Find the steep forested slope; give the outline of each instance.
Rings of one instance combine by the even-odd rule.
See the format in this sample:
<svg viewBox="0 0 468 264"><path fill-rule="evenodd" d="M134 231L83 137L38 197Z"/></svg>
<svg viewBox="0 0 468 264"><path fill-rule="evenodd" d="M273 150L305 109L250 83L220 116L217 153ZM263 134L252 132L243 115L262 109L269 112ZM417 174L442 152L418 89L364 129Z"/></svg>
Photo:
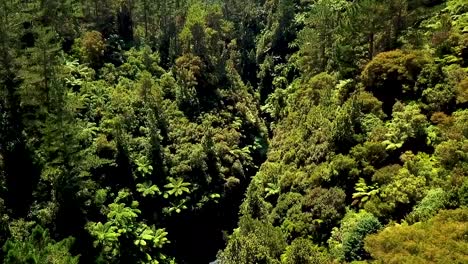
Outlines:
<svg viewBox="0 0 468 264"><path fill-rule="evenodd" d="M303 28L296 32L297 38L288 46L295 48L286 58L287 62L276 64L272 82L275 88L262 108L271 120L272 136L267 158L249 186L242 206L239 226L230 237L226 247L218 256L221 263L334 263L366 260L381 263L465 263L468 245L462 234L467 231L466 211L467 169L466 143L468 139L465 83L467 79L468 5L462 1L357 1L353 2L324 0L314 2L307 11L295 10L295 19L303 21ZM454 211L446 211L437 215L440 210L460 208ZM296 77L290 78L290 72L296 72Z"/></svg>
<svg viewBox="0 0 468 264"><path fill-rule="evenodd" d="M372 260L378 263L415 263L466 262L466 243L468 192L468 129L468 3L463 0L170 0L8 0L0 2L0 229L1 259L6 263L207 263L216 259L221 263L334 263Z"/></svg>
<svg viewBox="0 0 468 264"><path fill-rule="evenodd" d="M201 263L213 260L217 250L224 244L222 230L231 230L237 221L238 207L246 187L265 157L267 131L259 113L259 100L252 86L245 82L249 61L243 53L254 39L248 35L248 30L256 31L255 25L244 28L226 18L242 15L242 10L230 9L241 3L213 3L177 1L1 1L0 47L1 59L0 149L1 245L6 242L2 256L6 263L68 263L79 259L80 263L156 263L160 262ZM237 39L244 41L247 47L240 48ZM42 245L60 241L48 249Z"/></svg>

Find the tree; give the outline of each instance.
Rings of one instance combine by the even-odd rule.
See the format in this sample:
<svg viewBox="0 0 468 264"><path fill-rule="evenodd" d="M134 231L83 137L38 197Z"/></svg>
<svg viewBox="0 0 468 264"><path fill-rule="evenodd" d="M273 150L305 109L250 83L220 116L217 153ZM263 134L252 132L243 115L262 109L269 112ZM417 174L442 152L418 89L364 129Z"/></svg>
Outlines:
<svg viewBox="0 0 468 264"><path fill-rule="evenodd" d="M49 231L39 226L37 226L32 229L30 234L24 238L10 238L3 247L3 251L5 252L4 263L7 264L23 263L40 264L79 264L79 256L74 256L69 252L74 242L74 238L70 237L57 242L50 238Z"/></svg>
<svg viewBox="0 0 468 264"><path fill-rule="evenodd" d="M402 105L401 103L397 102L393 108L392 117L391 123L388 124L388 131L386 135L387 140L383 142L388 150L392 150L401 148L409 139L414 139L424 137L425 132L428 125L426 117L421 113L421 111L417 105L413 103L406 106Z"/></svg>
<svg viewBox="0 0 468 264"><path fill-rule="evenodd" d="M381 225L377 218L370 214L365 214L355 225L348 233L344 234L343 239L343 249L345 260L348 261L359 260L366 259L368 255L364 250L364 238L368 235L377 232L381 227Z"/></svg>
<svg viewBox="0 0 468 264"><path fill-rule="evenodd" d="M43 0L41 1L35 0L28 4L33 5L38 9L33 11L38 12L32 14L34 18L33 24L39 23L41 25L51 28L60 35L60 37L70 42L77 36L79 29L79 23L80 13L78 1L72 0Z"/></svg>
<svg viewBox="0 0 468 264"><path fill-rule="evenodd" d="M141 213L140 209L138 209L139 203L131 200L130 193L122 189L114 200L115 201L107 206L106 222L89 222L86 227L89 232L95 239L94 246L100 248L101 252L101 256L107 263L120 263L120 261L131 261L137 263L158 263L166 258L159 250L170 241L167 238L167 232L163 229L158 229L154 226L150 226L138 219Z"/></svg>
<svg viewBox="0 0 468 264"><path fill-rule="evenodd" d="M18 40L20 33L20 29L19 25L21 20L18 15L18 9L20 9L20 4L16 1L5 1L1 3L0 19L1 23L0 28L0 62L2 66L0 73L2 86L2 91L8 87L8 81L11 81L12 76L15 65L15 56L19 51L14 47L18 45Z"/></svg>
<svg viewBox="0 0 468 264"><path fill-rule="evenodd" d="M443 209L449 204L448 195L442 188L438 188L434 189L428 191L425 197L415 206L413 210L406 218L406 219L410 224L421 221L427 221L436 214L439 210Z"/></svg>
<svg viewBox="0 0 468 264"><path fill-rule="evenodd" d="M364 238L368 235L377 232L381 227L381 225L377 218L370 213L363 210L357 212L350 210L346 214L342 220L339 228L334 227L330 239L328 240L328 244L331 254L337 259L341 261L350 261L367 259L369 257L368 253L364 250Z"/></svg>
<svg viewBox="0 0 468 264"><path fill-rule="evenodd" d="M36 37L33 47L27 49L25 55L21 60L23 66L20 72L20 77L24 80L20 92L21 100L23 103L24 107L35 108L35 111L29 111L31 112L35 112L35 116L38 117L48 111L50 106L50 90L51 82L58 77L59 72L58 68L59 63L58 58L60 48L56 33L52 28L42 27L33 28L33 32Z"/></svg>
<svg viewBox="0 0 468 264"><path fill-rule="evenodd" d="M360 178L358 183L356 183L355 190L357 192L353 193L352 199L353 198L354 199L352 205L356 205L356 204L360 207L362 207L365 202L369 200L372 196L376 195L379 191L377 185L368 186L363 178Z"/></svg>
<svg viewBox="0 0 468 264"><path fill-rule="evenodd" d="M90 28L101 32L104 36L108 36L116 31L115 27L116 23L115 16L116 18L117 9L116 2L109 0L102 1L96 0L81 0L81 11L83 15L84 20Z"/></svg>
<svg viewBox="0 0 468 264"><path fill-rule="evenodd" d="M384 52L380 53L367 64L362 72L361 77L366 88L374 94L374 96L383 102L383 109L386 114L390 114L392 107L397 100L405 100L414 98L416 96L413 91L413 87L418 80L418 76L425 64L429 63L430 59L427 54L421 51L410 52L399 50Z"/></svg>
<svg viewBox="0 0 468 264"><path fill-rule="evenodd" d="M165 197L168 197L170 195L176 196L176 197L183 194L185 192L190 193L190 189L188 188L190 185L190 183L184 182L183 183L183 179L179 178L179 179L168 178L170 182L164 186L167 190L168 189L165 194Z"/></svg>
<svg viewBox="0 0 468 264"><path fill-rule="evenodd" d="M372 60L376 52L376 44L383 44L377 42L378 33L384 33L387 38L391 39L390 44L384 46L377 51L382 51L394 47L398 34L404 26L404 21L407 10L407 4L406 0L380 0L376 1L370 0L361 0L354 3L347 12L347 28L352 33L351 36L356 33L363 37L362 41L368 45L367 56L368 60Z"/></svg>
<svg viewBox="0 0 468 264"><path fill-rule="evenodd" d="M83 58L83 61L90 64L92 67L96 68L100 66L102 61L103 56L106 48L105 41L101 33L97 31L88 31L90 32L85 32L81 39L81 43L80 52Z"/></svg>
<svg viewBox="0 0 468 264"><path fill-rule="evenodd" d="M319 187L317 187L309 191L306 196L303 197L303 207L305 211L311 211L312 215L312 219L317 220L316 234L315 234L317 241L326 240L326 237L331 230L343 216L345 211L344 202L345 198L345 194L342 189L334 187L327 190Z"/></svg>
<svg viewBox="0 0 468 264"><path fill-rule="evenodd" d="M21 12L22 4L18 1L3 1L0 5L0 113L0 155L2 162L2 175L5 188L3 197L6 207L10 207L14 215L25 215L29 205L30 195L32 191L32 164L26 145L27 137L21 134L24 128L23 122L23 112L21 108L21 99L18 93L20 83L19 78L20 60L18 60L22 53L20 40L24 32L21 26L24 19ZM31 188L26 188L24 184L31 186Z"/></svg>
<svg viewBox="0 0 468 264"><path fill-rule="evenodd" d="M296 50L288 45L296 38L296 29L298 25L295 22L294 17L301 6L300 1L294 0L275 0L273 1L264 1L267 12L267 16L264 28L258 38L256 48L256 61L259 69L257 75L260 92L260 99L262 103L267 99L268 95L274 91L273 82L276 72L273 66L287 62L287 56Z"/></svg>
<svg viewBox="0 0 468 264"><path fill-rule="evenodd" d="M325 249L318 246L314 244L309 240L302 238L298 238L293 241L286 249L284 254L281 257L281 263L286 264L323 264L332 263L330 257L327 253Z"/></svg>
<svg viewBox="0 0 468 264"><path fill-rule="evenodd" d="M239 223L239 229L235 230L231 236L226 249L218 254L218 260L223 264L248 263L255 263L276 264L280 263L279 258L286 246L286 242L284 237L279 228L276 228L267 223L252 219L248 217L242 217Z"/></svg>
<svg viewBox="0 0 468 264"><path fill-rule="evenodd" d="M310 10L305 21L305 28L299 32L295 44L300 48L296 55L297 59L297 66L305 73L312 74L329 70L337 63L337 51L338 39L340 36L340 30L344 22L343 11L347 9L349 4L345 1L329 0L322 0L316 2Z"/></svg>
<svg viewBox="0 0 468 264"><path fill-rule="evenodd" d="M190 116L191 115L195 115L200 113L200 108L198 95L196 87L200 84L199 83L204 65L199 57L188 54L179 58L176 60L177 70L179 85L176 91L176 100L179 104L179 108Z"/></svg>
<svg viewBox="0 0 468 264"><path fill-rule="evenodd" d="M461 209L442 211L428 221L411 225L395 225L387 227L381 232L367 237L365 241L365 248L376 262L383 263L400 263L403 261L410 261L413 263L462 263L468 260L465 252L467 247L467 242L463 239L463 235L466 231L468 220L468 213L466 208L459 208Z"/></svg>

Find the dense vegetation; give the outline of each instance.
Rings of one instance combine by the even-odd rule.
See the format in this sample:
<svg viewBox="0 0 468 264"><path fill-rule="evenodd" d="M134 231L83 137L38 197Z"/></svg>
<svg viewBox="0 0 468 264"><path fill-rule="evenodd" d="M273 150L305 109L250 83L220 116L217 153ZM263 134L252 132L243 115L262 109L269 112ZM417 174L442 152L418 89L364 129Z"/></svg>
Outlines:
<svg viewBox="0 0 468 264"><path fill-rule="evenodd" d="M216 259L220 264L295 264L365 262L386 263L468 263L468 41L468 1L462 0L253 0L5 0L0 2L0 244L3 263L63 264L68 263L207 263Z"/></svg>

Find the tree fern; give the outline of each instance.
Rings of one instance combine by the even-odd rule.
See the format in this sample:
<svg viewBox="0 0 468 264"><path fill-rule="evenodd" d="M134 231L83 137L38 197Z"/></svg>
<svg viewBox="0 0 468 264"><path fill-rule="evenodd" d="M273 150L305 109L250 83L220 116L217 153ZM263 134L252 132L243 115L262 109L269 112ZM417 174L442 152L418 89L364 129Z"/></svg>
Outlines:
<svg viewBox="0 0 468 264"><path fill-rule="evenodd" d="M185 192L186 193L190 193L190 189L187 187L191 186L191 184L183 181L183 179L181 178L173 179L175 178L169 178L169 183L164 186L167 190L164 195L165 198L168 198L170 196L176 196L176 197L181 195Z"/></svg>

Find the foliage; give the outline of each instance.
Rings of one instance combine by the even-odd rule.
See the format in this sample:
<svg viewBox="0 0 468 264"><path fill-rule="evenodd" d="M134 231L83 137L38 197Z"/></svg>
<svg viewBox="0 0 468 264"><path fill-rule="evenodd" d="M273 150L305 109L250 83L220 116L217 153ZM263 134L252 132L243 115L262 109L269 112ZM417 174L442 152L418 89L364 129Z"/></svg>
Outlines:
<svg viewBox="0 0 468 264"><path fill-rule="evenodd" d="M49 231L39 226L35 226L26 237L18 238L9 238L3 247L5 255L3 263L28 263L37 264L41 263L48 264L63 264L68 263L75 264L79 263L79 257L71 255L70 250L74 242L74 239L70 237L57 242L50 238Z"/></svg>
<svg viewBox="0 0 468 264"><path fill-rule="evenodd" d="M219 254L218 258L220 262L225 264L236 263L280 263L277 259L279 258L286 246L286 242L280 230L267 223L244 217L240 219L239 228L231 236L231 237L225 251Z"/></svg>
<svg viewBox="0 0 468 264"><path fill-rule="evenodd" d="M392 121L388 126L388 131L386 135L387 140L382 143L387 145L386 149L391 150L397 149L402 147L405 142L409 139L423 136L425 129L427 125L426 117L421 114L419 107L415 104L404 106L397 102L393 107L393 111L392 113L393 117Z"/></svg>
<svg viewBox="0 0 468 264"><path fill-rule="evenodd" d="M307 264L320 264L331 263L331 260L327 253L324 249L319 247L311 242L310 240L300 238L293 241L292 244L287 247L285 253L281 257L281 263L290 264L300 263Z"/></svg>
<svg viewBox="0 0 468 264"><path fill-rule="evenodd" d="M376 185L371 186L367 186L365 182L361 177L358 183L357 183L355 188L356 192L355 193L354 192L352 197L354 200L352 204L353 205L357 204L361 207L369 198L375 195L379 192Z"/></svg>
<svg viewBox="0 0 468 264"><path fill-rule="evenodd" d="M467 225L467 209L457 209L455 210L441 211L438 215L424 222L411 225L397 225L388 227L379 233L368 237L365 242L365 247L377 262L386 263L398 263L402 261L410 261L413 263L430 263L445 262L449 263L464 262L467 260L465 250L467 246L467 242L463 239L463 235L466 231Z"/></svg>
<svg viewBox="0 0 468 264"><path fill-rule="evenodd" d="M310 9L305 19L305 28L299 32L296 40L295 45L299 46L299 50L295 55L298 68L305 73L310 74L318 73L332 68L337 63L339 48L337 46L341 44L338 40L341 36L340 31L344 23L343 20L342 12L347 9L349 5L346 1L322 0L315 3Z"/></svg>
<svg viewBox="0 0 468 264"><path fill-rule="evenodd" d="M341 261L349 261L365 259L368 255L364 248L364 238L368 235L377 232L381 227L380 222L371 214L363 210L356 212L349 210L342 220L339 228L333 228L331 236L327 242L331 253L335 258Z"/></svg>
<svg viewBox="0 0 468 264"><path fill-rule="evenodd" d="M0 2L0 243L10 248L3 255L22 262L71 262L96 263L204 263L212 261L218 250L218 263L330 263L348 261L372 261L362 242L386 224L402 223L408 229L422 228L426 234L440 210L467 206L468 133L467 88L468 45L467 1L359 0L225 0L154 0L79 0L9 0ZM29 232L36 224L47 228L40 232L43 246ZM432 249L425 247L418 254L431 257ZM444 256L439 254L427 262L444 262ZM378 262L386 262L376 255L380 250L370 250ZM432 239L430 234L417 245L424 245ZM453 228L441 223L438 229Z"/></svg>
<svg viewBox="0 0 468 264"><path fill-rule="evenodd" d="M170 195L178 196L183 194L185 192L190 193L190 189L187 187L190 186L190 183L183 182L183 180L179 178L180 179L177 179L169 178L170 183L169 183L164 186L167 190L168 189L164 195L166 198Z"/></svg>
<svg viewBox="0 0 468 264"><path fill-rule="evenodd" d="M353 228L343 235L343 249L345 260L349 261L366 259L367 255L363 248L364 244L364 238L368 235L377 232L381 227L381 225L377 218L370 214L366 214L356 222Z"/></svg>
<svg viewBox="0 0 468 264"><path fill-rule="evenodd" d="M414 97L414 93L413 88L415 84L423 66L429 62L428 56L424 52L420 51L411 52L398 50L379 53L371 62L366 65L361 76L363 83L377 98L383 102L385 112L390 114L390 109L396 101Z"/></svg>
<svg viewBox="0 0 468 264"><path fill-rule="evenodd" d="M167 238L167 232L163 229L157 229L153 226L149 226L136 220L141 212L138 208L138 202L132 201L130 206L128 206L120 200L126 199L129 194L122 190L113 203L109 204L106 209L107 213L107 222L103 223L99 222L89 222L87 228L95 240L93 246L102 248L102 257L108 261L113 261L113 259L124 259L129 258L126 256L132 256L140 258L143 263L151 262L152 263L158 263L158 260L164 260L166 257L162 254L151 249L159 249L169 242Z"/></svg>
<svg viewBox="0 0 468 264"><path fill-rule="evenodd" d="M86 32L83 36L81 40L81 53L83 57L85 62L89 63L94 66L98 66L105 51L105 43L103 37L101 33L97 31L92 31L90 32Z"/></svg>
<svg viewBox="0 0 468 264"><path fill-rule="evenodd" d="M421 221L426 221L437 213L440 209L444 209L448 204L448 195L442 188L436 188L438 189L433 189L427 192L426 196L415 206L412 212L408 215L406 219L410 224Z"/></svg>

